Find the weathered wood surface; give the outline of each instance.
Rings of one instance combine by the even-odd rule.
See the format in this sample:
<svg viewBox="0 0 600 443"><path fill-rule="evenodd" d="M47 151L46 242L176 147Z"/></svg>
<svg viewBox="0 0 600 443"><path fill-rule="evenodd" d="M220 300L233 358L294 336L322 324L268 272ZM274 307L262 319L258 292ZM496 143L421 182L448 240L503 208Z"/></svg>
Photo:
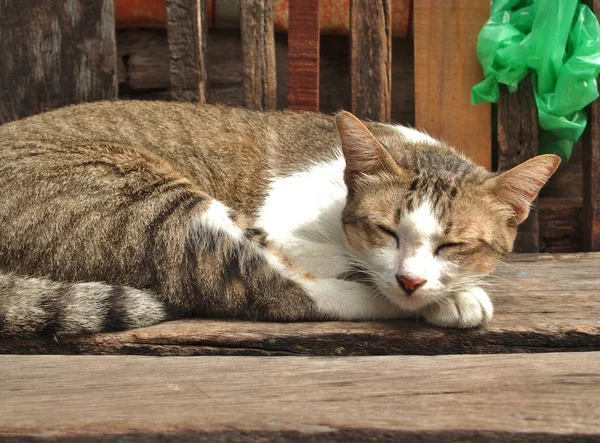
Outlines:
<svg viewBox="0 0 600 443"><path fill-rule="evenodd" d="M119 57L118 68L121 98L169 99L168 46L164 30L120 30L117 34ZM210 30L207 35L207 102L239 106L243 105L242 49L239 33L229 30ZM350 89L350 60L348 40L345 36L322 36L320 42L320 111L329 113L351 108ZM411 40L395 38L393 42L392 79L394 86L392 93L392 121L414 126L414 98L413 45ZM277 108L282 109L287 106L288 94L288 48L286 35L276 34Z"/></svg>
<svg viewBox="0 0 600 443"><path fill-rule="evenodd" d="M169 64L171 95L174 100L205 103L206 99L206 40L205 36L206 32L204 0L167 0L167 22L168 40L170 55Z"/></svg>
<svg viewBox="0 0 600 443"><path fill-rule="evenodd" d="M73 103L115 98L117 92L116 55L113 0L106 0L57 2L53 0L0 0L0 51L1 55L0 84L0 124Z"/></svg>
<svg viewBox="0 0 600 443"><path fill-rule="evenodd" d="M600 253L563 255L519 255L499 267L493 277L487 280L491 286L488 291L495 303L496 313L491 323L482 329L464 331L436 328L414 320L391 322L369 322L269 323L199 319L170 322L143 329L71 339L47 340L0 340L0 353L19 353L30 354L63 353L178 355L355 355L489 353L574 351L600 351Z"/></svg>
<svg viewBox="0 0 600 443"><path fill-rule="evenodd" d="M240 0L240 10L243 78L244 104L246 108L257 110L272 110L276 108L276 59L273 17L273 0Z"/></svg>
<svg viewBox="0 0 600 443"><path fill-rule="evenodd" d="M600 104L597 100L588 107L588 126L584 135L583 142L583 151L584 155L583 168L584 192L583 215L583 236L584 250L589 251L600 251ZM589 6L600 20L600 0L586 0Z"/></svg>
<svg viewBox="0 0 600 443"><path fill-rule="evenodd" d="M582 227L581 222L582 202L582 198L560 198L546 197L538 199L537 207L539 220L539 229L540 251L555 253L566 253L582 250Z"/></svg>
<svg viewBox="0 0 600 443"><path fill-rule="evenodd" d="M298 358L207 357L201 358L4 356L0 357L0 438L14 437L82 441L88 438L105 441L288 441L398 441L403 438L427 442L470 441L597 441L600 437L600 352L528 355L408 357Z"/></svg>
<svg viewBox="0 0 600 443"><path fill-rule="evenodd" d="M530 76L521 82L517 91L510 94L505 86L501 87L501 95L498 105L498 171L505 171L537 155L538 151L538 126L535 101ZM520 225L515 247L516 252L534 253L539 251L539 220L537 202L533 203L528 219Z"/></svg>
<svg viewBox="0 0 600 443"><path fill-rule="evenodd" d="M470 89L482 79L482 70L476 58L475 45L479 31L489 17L490 0L420 0L414 2L415 88L416 127L454 144L480 164L487 167L491 167L491 109L489 104L471 105Z"/></svg>
<svg viewBox="0 0 600 443"><path fill-rule="evenodd" d="M320 45L319 20L319 0L290 0L289 4L288 55L288 108L293 109L301 109L319 111L319 77Z"/></svg>
<svg viewBox="0 0 600 443"><path fill-rule="evenodd" d="M352 112L360 118L376 121L391 121L391 98L392 83L391 71L392 63L391 0L350 0L350 9L351 88Z"/></svg>

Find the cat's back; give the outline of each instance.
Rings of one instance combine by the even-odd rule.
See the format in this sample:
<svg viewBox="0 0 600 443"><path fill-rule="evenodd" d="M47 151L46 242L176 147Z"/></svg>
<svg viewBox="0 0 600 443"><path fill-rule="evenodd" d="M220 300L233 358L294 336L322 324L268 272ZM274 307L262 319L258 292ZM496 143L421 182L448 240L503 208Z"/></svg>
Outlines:
<svg viewBox="0 0 600 443"><path fill-rule="evenodd" d="M218 132L218 127L241 119L237 114L243 114L243 110L209 105L201 106L187 103L159 101L102 101L90 103L67 106L0 126L0 143L6 145L16 139L23 140L51 139L57 141L63 138L68 142L75 138L82 140L101 140L150 146L160 144L164 139L168 138L174 141L184 140L191 131L210 132L211 128Z"/></svg>
<svg viewBox="0 0 600 443"><path fill-rule="evenodd" d="M189 103L158 101L133 101L105 101L69 106L0 126L0 147L9 148L19 144L40 142L92 144L96 142L107 142L134 146L164 153L174 147L178 150L212 151L219 150L222 154L230 157L242 152L248 161L254 155L277 163L281 153L285 153L284 165L325 155L334 148L336 137L335 125L331 116L316 113L283 111L271 112L256 112L242 108L217 105L201 105Z"/></svg>

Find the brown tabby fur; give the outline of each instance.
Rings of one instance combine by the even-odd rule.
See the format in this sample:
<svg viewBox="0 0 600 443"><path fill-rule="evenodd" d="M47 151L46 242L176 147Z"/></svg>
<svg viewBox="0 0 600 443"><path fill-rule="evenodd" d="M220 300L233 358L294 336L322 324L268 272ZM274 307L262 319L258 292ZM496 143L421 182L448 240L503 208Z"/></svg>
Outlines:
<svg viewBox="0 0 600 443"><path fill-rule="evenodd" d="M264 233L252 226L271 177L284 176L316 161L333 159L340 144L333 117L303 112L256 113L241 109L178 103L129 101L96 103L64 108L0 127L0 335L18 336L41 334L73 334L143 326L180 315L244 316L274 320L298 320L318 317L312 301L295 282L280 275L266 262L261 250L270 247ZM483 216L498 202L491 196L472 205L467 184L480 184L491 175L450 149L416 145L406 149L387 147L399 169L385 172L387 179L374 181L358 178L349 198L343 225L350 243L360 248L382 236L360 218L361 213L388 213L389 219L377 221L391 224L399 212L390 212L390 186L403 187L413 196L401 204L410 207L421 194L435 194L440 209L454 201L465 208L452 212L457 218L445 220L449 237L472 238L482 249L467 258L483 270L491 268L499 256L512 248L517 225L507 226L500 211L495 218ZM245 230L247 240L239 248L210 232L191 232L190 227L215 198L232 208L231 219ZM384 146L394 138L393 130L383 125L367 124Z"/></svg>

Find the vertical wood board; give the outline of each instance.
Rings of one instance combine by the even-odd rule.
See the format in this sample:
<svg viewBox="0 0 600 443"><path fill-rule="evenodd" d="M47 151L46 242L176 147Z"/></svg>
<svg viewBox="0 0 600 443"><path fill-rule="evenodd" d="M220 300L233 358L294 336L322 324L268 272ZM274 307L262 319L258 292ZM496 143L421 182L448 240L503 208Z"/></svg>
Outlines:
<svg viewBox="0 0 600 443"><path fill-rule="evenodd" d="M498 105L498 171L505 171L537 155L538 149L538 132L537 113L531 79L528 77L521 82L517 91L513 93L509 93L506 87L502 86L500 99ZM515 252L539 252L539 219L537 201L533 204L527 220L520 225L514 248Z"/></svg>
<svg viewBox="0 0 600 443"><path fill-rule="evenodd" d="M319 0L289 0L288 59L288 107L292 109L302 109L314 111L319 111L319 55L320 50L319 17Z"/></svg>
<svg viewBox="0 0 600 443"><path fill-rule="evenodd" d="M169 63L171 94L173 100L205 103L206 99L206 29L204 0L167 0L167 27L170 56Z"/></svg>
<svg viewBox="0 0 600 443"><path fill-rule="evenodd" d="M471 105L470 89L482 79L482 71L476 56L476 39L481 28L489 17L490 7L490 0L419 0L414 2L415 87L415 113L417 128L454 145L480 165L491 168L491 108L489 104Z"/></svg>
<svg viewBox="0 0 600 443"><path fill-rule="evenodd" d="M243 86L244 106L250 109L259 110L272 110L276 108L276 61L273 16L273 0L241 0L240 5L242 56Z"/></svg>
<svg viewBox="0 0 600 443"><path fill-rule="evenodd" d="M0 0L0 82L0 124L63 106L75 103L115 98L117 92L115 28L114 21L114 5L112 0L95 0L91 1L75 0L60 2L52 0Z"/></svg>
<svg viewBox="0 0 600 443"><path fill-rule="evenodd" d="M391 0L350 0L350 34L351 56L351 100L353 113L360 118L388 122L391 118L391 73L392 59Z"/></svg>

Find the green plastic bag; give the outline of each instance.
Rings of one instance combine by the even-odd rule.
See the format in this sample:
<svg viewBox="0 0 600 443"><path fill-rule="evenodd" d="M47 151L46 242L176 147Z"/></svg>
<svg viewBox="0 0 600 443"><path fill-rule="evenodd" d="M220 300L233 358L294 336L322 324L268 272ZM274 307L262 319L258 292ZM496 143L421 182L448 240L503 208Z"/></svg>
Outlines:
<svg viewBox="0 0 600 443"><path fill-rule="evenodd" d="M539 124L542 129L540 140L540 153L555 153L568 161L574 144L579 139L585 128L587 120L584 108L598 97L597 78L600 72L600 26L593 12L578 0L493 0L491 8L491 16L480 32L477 42L477 56L483 69L485 79L472 88L472 103L497 102L499 98L499 84L505 84L511 93L516 90L520 81L531 73L538 112Z"/></svg>

